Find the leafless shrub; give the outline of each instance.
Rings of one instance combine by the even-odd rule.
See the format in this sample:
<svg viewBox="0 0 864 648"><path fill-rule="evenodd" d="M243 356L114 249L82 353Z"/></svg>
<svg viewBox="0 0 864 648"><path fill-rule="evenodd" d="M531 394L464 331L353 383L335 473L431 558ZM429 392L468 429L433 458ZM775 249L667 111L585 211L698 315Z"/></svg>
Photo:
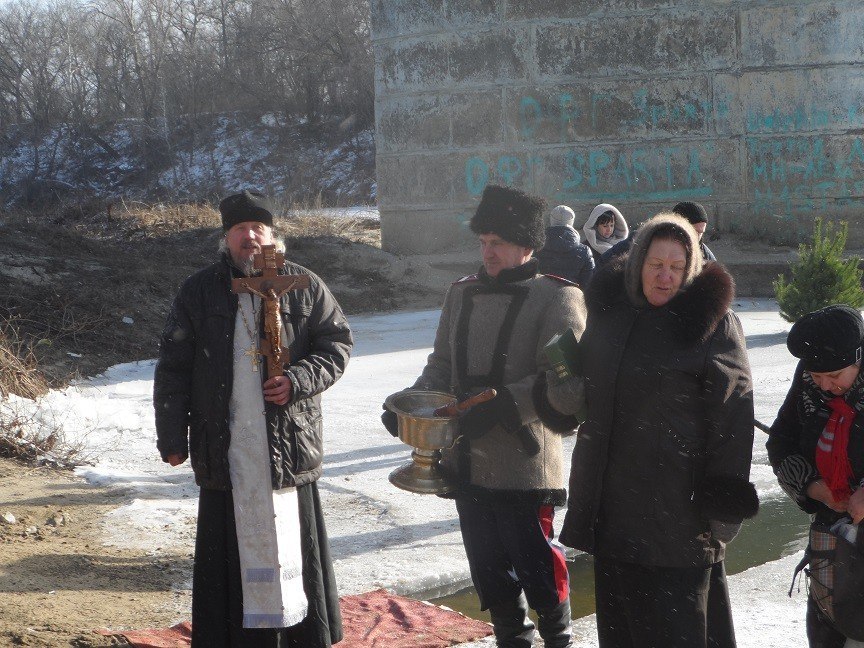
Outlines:
<svg viewBox="0 0 864 648"><path fill-rule="evenodd" d="M122 224L129 228L136 228L147 232L149 236L157 236L191 229L204 228L216 228L221 227L221 219L218 211L208 204L181 203L177 204L165 204L159 203L152 205L136 202L131 203L121 203L113 212Z"/></svg>
<svg viewBox="0 0 864 648"><path fill-rule="evenodd" d="M289 239L318 238L333 238L380 247L380 221L376 218L357 217L351 209L324 208L320 195L310 203L297 203L281 206L281 211L288 214L278 222L279 234Z"/></svg>
<svg viewBox="0 0 864 648"><path fill-rule="evenodd" d="M48 384L38 371L35 357L31 350L21 341L15 324L9 320L0 317L0 397L5 398L12 394L25 398L34 399L48 392Z"/></svg>
<svg viewBox="0 0 864 648"><path fill-rule="evenodd" d="M195 229L212 229L218 231L221 227L221 218L217 209L207 203L161 203L149 204L137 201L120 201L115 203L110 203L105 211L110 220L97 221L93 219L81 224L92 236L95 232L102 240L153 239ZM323 208L319 200L311 204L278 205L279 211L287 213L286 217L278 218L275 224L275 235L292 239L299 239L313 237L330 237L380 247L380 225L377 219L353 216L351 211L340 212L339 208Z"/></svg>
<svg viewBox="0 0 864 648"><path fill-rule="evenodd" d="M20 339L16 325L7 319L0 319L0 456L30 462L46 463L59 467L71 467L84 461L85 451L83 442L66 442L60 425L55 422L48 424L36 415L39 399L48 392L47 382L38 371L34 355Z"/></svg>
<svg viewBox="0 0 864 648"><path fill-rule="evenodd" d="M56 421L46 422L44 416L37 415L40 409L38 400L32 401L8 398L0 400L0 457L16 459L20 461L63 468L71 468L88 462L89 458L84 440L71 441L66 438L62 426Z"/></svg>
<svg viewBox="0 0 864 648"><path fill-rule="evenodd" d="M285 219L282 223L282 227L287 238L330 237L380 247L380 227L378 221L373 219L347 216L303 215Z"/></svg>

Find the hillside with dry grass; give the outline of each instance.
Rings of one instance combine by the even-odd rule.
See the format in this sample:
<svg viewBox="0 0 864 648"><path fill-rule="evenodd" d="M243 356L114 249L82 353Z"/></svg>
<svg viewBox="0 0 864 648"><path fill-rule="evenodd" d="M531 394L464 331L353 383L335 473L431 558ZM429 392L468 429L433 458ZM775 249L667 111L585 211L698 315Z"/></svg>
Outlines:
<svg viewBox="0 0 864 648"><path fill-rule="evenodd" d="M171 301L183 279L214 260L221 233L218 211L206 204L152 205L93 201L58 206L47 212L18 211L0 216L0 389L30 397L47 385L63 385L73 377L97 374L113 364L156 357L158 337ZM417 306L433 306L440 302L440 292L424 288L410 269L394 268L394 256L380 250L380 229L377 219L324 215L313 208L276 223L286 242L286 256L322 276L348 314Z"/></svg>

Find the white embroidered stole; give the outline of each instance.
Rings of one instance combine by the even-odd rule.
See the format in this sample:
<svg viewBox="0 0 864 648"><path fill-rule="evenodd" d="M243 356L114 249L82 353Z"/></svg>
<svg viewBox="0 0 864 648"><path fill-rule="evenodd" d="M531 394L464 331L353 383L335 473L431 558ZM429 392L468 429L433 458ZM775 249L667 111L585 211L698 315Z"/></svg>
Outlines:
<svg viewBox="0 0 864 648"><path fill-rule="evenodd" d="M303 588L298 499L296 488L286 488L276 491L272 488L261 373L266 365L249 352L257 349L258 332L254 304L260 304L259 297L246 294L240 296L235 323L233 366L233 383L229 408L231 440L228 453L239 552L243 598L243 628L280 628L294 626L306 617L307 601Z"/></svg>

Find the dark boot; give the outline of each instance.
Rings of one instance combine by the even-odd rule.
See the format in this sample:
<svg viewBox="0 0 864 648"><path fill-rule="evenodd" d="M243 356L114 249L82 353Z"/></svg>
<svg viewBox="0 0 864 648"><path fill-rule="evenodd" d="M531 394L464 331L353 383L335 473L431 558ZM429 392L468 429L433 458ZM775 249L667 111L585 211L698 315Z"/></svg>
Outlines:
<svg viewBox="0 0 864 648"><path fill-rule="evenodd" d="M546 648L572 648L571 635L571 611L569 597L556 607L544 610L537 610L538 620L538 629Z"/></svg>
<svg viewBox="0 0 864 648"><path fill-rule="evenodd" d="M528 604L523 592L515 601L490 606L489 609L498 648L531 648L533 640L535 626L528 616Z"/></svg>

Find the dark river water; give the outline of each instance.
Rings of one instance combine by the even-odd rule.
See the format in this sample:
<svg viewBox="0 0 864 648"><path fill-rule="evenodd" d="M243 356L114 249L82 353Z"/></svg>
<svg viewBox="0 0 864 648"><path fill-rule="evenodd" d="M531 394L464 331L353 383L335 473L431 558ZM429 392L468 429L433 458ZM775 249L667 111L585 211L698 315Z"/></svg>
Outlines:
<svg viewBox="0 0 864 648"><path fill-rule="evenodd" d="M728 574L735 574L754 566L778 559L805 547L809 518L796 507L788 497L763 502L756 518L746 521L740 533L727 547L726 566ZM594 613L592 557L580 553L567 563L570 575L572 616L577 618ZM417 593L413 596L447 606L473 618L489 621L488 612L480 611L478 599L474 590L470 585L446 595L440 592ZM789 578L791 584L792 575L790 571Z"/></svg>

